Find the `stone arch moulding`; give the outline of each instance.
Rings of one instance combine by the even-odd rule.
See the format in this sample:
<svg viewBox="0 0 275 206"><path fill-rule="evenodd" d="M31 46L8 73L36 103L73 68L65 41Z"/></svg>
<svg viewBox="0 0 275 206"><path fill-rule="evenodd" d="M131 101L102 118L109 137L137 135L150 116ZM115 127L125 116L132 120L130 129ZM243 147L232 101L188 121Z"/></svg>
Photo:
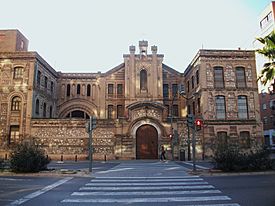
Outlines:
<svg viewBox="0 0 275 206"><path fill-rule="evenodd" d="M63 104L59 106L59 115L57 115L61 118L65 118L68 113L73 111L76 110L80 110L87 113L89 115L96 114L94 115L98 116L97 111L97 107L92 103L86 100L78 99L75 99L68 101Z"/></svg>

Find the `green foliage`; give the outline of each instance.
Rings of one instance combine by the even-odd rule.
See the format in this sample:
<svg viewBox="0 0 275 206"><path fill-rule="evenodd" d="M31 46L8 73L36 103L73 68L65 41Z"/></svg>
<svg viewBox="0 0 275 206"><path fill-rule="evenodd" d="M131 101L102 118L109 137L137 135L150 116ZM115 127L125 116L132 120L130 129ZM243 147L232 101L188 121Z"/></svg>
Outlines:
<svg viewBox="0 0 275 206"><path fill-rule="evenodd" d="M11 153L11 157L10 161L11 165L11 169L15 172L37 172L39 171L47 168L47 165L50 161L45 155L43 150L39 148L35 145L33 144L21 143L23 144L18 144Z"/></svg>
<svg viewBox="0 0 275 206"><path fill-rule="evenodd" d="M271 169L272 167L272 161L270 158L270 153L267 149L262 147L254 148L249 151L245 152L243 152L239 149L238 145L219 143L218 143L214 150L214 154L213 158L214 162L216 168L226 172L233 171L255 171Z"/></svg>
<svg viewBox="0 0 275 206"><path fill-rule="evenodd" d="M268 62L264 64L259 76L258 79L259 80L265 85L270 81L274 79L275 75L275 32L274 30L271 34L263 38L257 38L258 41L264 45L262 49L259 49L255 51L260 54L261 54L268 59Z"/></svg>

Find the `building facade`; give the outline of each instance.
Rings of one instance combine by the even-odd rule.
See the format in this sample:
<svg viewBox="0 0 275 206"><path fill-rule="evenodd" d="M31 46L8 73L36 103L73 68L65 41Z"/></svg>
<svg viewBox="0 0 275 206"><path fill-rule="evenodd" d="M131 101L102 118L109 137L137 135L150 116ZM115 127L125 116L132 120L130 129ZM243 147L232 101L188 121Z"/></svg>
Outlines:
<svg viewBox="0 0 275 206"><path fill-rule="evenodd" d="M259 104L257 95L255 57L253 51L200 50L184 73L179 72L163 63L164 54L157 54L157 46L152 46L149 53L148 41L140 41L138 50L135 46L129 46L129 54L123 54L124 62L105 73L69 73L57 72L41 57L35 52L28 52L27 47L28 41L18 30L1 30L0 35L0 113L1 156L8 156L8 152L15 144L24 140L34 141L46 150L47 154L54 159L62 157L66 159L81 158L87 158L88 152L88 135L86 131L86 125L90 116L97 117L97 126L93 133L93 155L95 159L158 159L161 145L166 148L169 158L178 158L180 150L188 148L189 129L186 125L186 114L191 113L198 118L203 118L204 122L203 129L197 133L198 142L197 147L197 154L199 158L211 155L211 146L213 139L224 137L238 142L247 148L262 140L262 131L259 112ZM184 88L186 94L182 96Z"/></svg>

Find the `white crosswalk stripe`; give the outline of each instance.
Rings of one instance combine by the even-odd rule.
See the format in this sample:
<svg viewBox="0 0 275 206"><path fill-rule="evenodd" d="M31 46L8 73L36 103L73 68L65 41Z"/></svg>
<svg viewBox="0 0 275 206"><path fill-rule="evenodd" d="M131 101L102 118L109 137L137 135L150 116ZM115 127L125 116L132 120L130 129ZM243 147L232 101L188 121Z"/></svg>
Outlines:
<svg viewBox="0 0 275 206"><path fill-rule="evenodd" d="M93 205L104 204L112 205L113 204L133 204L137 205L147 203L162 203L162 205L173 205L173 202L179 204L192 206L239 206L239 204L232 202L231 198L221 193L222 192L206 182L200 176L188 176L166 177L97 177L86 184L77 191L72 193L70 198L61 201L64 205L89 203Z"/></svg>

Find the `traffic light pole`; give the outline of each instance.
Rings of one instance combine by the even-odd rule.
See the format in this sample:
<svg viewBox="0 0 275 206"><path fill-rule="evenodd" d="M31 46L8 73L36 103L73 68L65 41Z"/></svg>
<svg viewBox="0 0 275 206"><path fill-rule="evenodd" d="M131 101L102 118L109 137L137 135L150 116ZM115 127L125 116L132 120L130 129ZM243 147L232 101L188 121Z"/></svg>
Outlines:
<svg viewBox="0 0 275 206"><path fill-rule="evenodd" d="M192 136L192 152L193 166L193 172L196 172L196 153L195 155L196 151L196 137L195 139L196 135L196 128L195 126L192 130L193 135Z"/></svg>
<svg viewBox="0 0 275 206"><path fill-rule="evenodd" d="M92 126L92 116L90 116L89 127L89 142L88 140L89 147L89 172L92 172L92 129L93 131Z"/></svg>
<svg viewBox="0 0 275 206"><path fill-rule="evenodd" d="M191 156L190 143L190 128L188 124L187 125L187 160L190 161L191 160Z"/></svg>

